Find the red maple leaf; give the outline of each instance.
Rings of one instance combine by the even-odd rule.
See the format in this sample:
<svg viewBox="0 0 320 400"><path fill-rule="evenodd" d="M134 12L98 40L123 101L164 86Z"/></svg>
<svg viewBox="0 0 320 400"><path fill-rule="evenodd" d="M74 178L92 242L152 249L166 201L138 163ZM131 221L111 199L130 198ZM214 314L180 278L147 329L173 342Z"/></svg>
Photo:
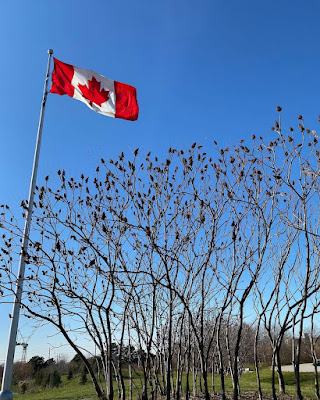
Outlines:
<svg viewBox="0 0 320 400"><path fill-rule="evenodd" d="M94 103L101 107L102 103L103 103L109 100L109 91L103 90L105 89L100 90L100 83L102 82L97 81L93 75L92 80L88 80L89 89L86 85L77 84L83 96L84 97L88 100L89 100L91 107L93 103Z"/></svg>

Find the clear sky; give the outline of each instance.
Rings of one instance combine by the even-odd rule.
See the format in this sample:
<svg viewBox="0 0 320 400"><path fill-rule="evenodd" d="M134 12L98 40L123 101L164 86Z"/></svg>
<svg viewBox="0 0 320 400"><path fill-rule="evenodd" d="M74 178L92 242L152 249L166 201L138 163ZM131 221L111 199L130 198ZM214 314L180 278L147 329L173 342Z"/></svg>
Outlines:
<svg viewBox="0 0 320 400"><path fill-rule="evenodd" d="M47 49L52 48L56 57L64 62L93 70L112 79L131 84L137 88L140 111L139 121L133 122L109 118L95 113L81 103L66 96L49 95L45 115L38 181L62 168L77 177L83 172L90 175L102 157L107 160L123 153L129 153L138 147L144 152L151 150L161 157L169 147L183 148L195 142L209 146L215 139L222 145L231 145L254 134L272 136L270 128L276 117L276 105L282 105L284 124L296 124L298 114L302 114L310 127L316 130L320 111L320 30L319 26L320 0L267 0L201 0L123 1L43 0L2 2L0 17L1 62L0 67L1 84L0 107L1 142L0 149L0 203L7 203L14 208L27 197L39 114L47 61ZM4 358L7 342L10 306L0 304L0 363ZM46 358L52 340L36 332L30 342L28 357L42 351ZM30 323L23 328L26 337L32 330ZM21 357L21 350L17 349L17 358Z"/></svg>

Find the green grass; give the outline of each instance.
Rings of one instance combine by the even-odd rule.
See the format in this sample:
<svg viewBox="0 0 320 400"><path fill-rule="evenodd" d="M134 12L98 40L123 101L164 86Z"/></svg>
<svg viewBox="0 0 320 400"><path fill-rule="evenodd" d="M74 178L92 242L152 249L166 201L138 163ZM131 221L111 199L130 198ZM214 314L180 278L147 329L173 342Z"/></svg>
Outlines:
<svg viewBox="0 0 320 400"><path fill-rule="evenodd" d="M314 373L310 372L306 373L300 373L300 381L302 393L305 397L312 399L316 399L315 392L315 380ZM242 375L240 382L240 387L244 390L250 390L257 391L256 377L256 373L251 373ZM263 392L267 393L271 393L271 371L269 367L261 369L260 374L262 388ZM296 395L296 383L295 376L293 372L283 372L286 388L286 393L292 395ZM276 387L278 390L278 380L276 375Z"/></svg>
<svg viewBox="0 0 320 400"><path fill-rule="evenodd" d="M19 395L19 399L24 400L80 400L84 399L89 400L96 400L97 398L95 391L91 382L87 382L86 385L81 385L78 378L68 381L64 375L61 379L63 383L61 387L52 389L46 389L36 388L37 392L27 393L23 395ZM18 392L18 388L14 387L12 392Z"/></svg>
<svg viewBox="0 0 320 400"><path fill-rule="evenodd" d="M64 384L60 387L55 389L38 389L38 392L28 393L17 396L22 400L96 400L97 398L92 384L89 377L86 385L81 385L78 378L68 381L65 376L61 378ZM301 373L301 386L303 395L309 399L316 399L314 385L314 373ZM257 392L256 376L255 371L251 373L243 374L240 379L240 385L241 391L252 391ZM263 393L271 393L271 373L270 368L262 368L260 372ZM295 395L295 380L294 373L286 372L284 376L287 394ZM227 376L225 379L226 390L230 392L232 391L232 384L231 377ZM215 390L219 392L221 388L220 378L217 374L215 377ZM212 392L211 375L208 376L209 388ZM129 380L126 378L126 386L129 393ZM185 388L185 381L186 377L184 374L183 379L183 385ZM192 389L192 376L190 375L191 391ZM13 387L13 391L18 392L17 387ZM139 386L139 381L135 380L137 386ZM198 387L199 385L199 374L198 376ZM115 393L115 398L117 398L117 393ZM134 389L135 396L137 393ZM114 387L116 390L116 382Z"/></svg>

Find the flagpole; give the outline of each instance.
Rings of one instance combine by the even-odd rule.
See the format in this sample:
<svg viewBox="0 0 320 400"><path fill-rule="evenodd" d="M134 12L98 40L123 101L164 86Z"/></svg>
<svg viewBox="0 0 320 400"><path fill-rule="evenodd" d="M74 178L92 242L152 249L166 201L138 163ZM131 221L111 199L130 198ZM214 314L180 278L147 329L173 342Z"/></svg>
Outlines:
<svg viewBox="0 0 320 400"><path fill-rule="evenodd" d="M13 395L11 389L14 357L20 310L20 305L22 296L25 266L25 258L24 256L27 252L34 199L34 194L36 183L42 134L43 122L48 91L47 90L49 78L51 57L54 51L50 49L48 51L49 56L48 57L47 70L44 87L43 97L40 114L34 158L30 185L25 224L22 241L22 247L20 257L18 275L16 285L12 316L9 335L9 339L1 389L0 400L13 400Z"/></svg>

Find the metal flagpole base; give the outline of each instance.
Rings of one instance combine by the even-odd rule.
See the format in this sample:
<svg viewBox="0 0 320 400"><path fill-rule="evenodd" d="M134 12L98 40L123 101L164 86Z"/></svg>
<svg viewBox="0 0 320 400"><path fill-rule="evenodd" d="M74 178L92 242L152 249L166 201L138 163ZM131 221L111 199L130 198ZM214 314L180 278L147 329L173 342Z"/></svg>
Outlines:
<svg viewBox="0 0 320 400"><path fill-rule="evenodd" d="M13 393L9 390L7 390L0 393L0 400L13 400Z"/></svg>

